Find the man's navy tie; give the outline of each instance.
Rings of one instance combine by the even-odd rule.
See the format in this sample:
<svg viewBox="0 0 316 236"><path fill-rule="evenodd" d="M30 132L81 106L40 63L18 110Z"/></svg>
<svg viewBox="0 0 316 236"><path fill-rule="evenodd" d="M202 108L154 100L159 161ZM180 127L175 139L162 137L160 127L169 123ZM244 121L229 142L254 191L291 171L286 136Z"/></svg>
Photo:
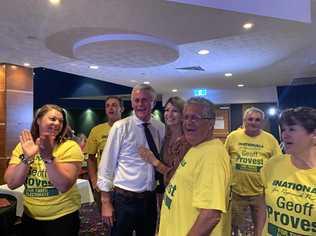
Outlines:
<svg viewBox="0 0 316 236"><path fill-rule="evenodd" d="M151 132L149 128L148 127L149 123L143 123L144 130L147 141L149 148L153 153L157 159L161 159L159 157L159 154L155 143ZM155 172L155 179L159 181L159 184L156 189L157 192L162 193L163 191L163 175L160 173L156 171Z"/></svg>

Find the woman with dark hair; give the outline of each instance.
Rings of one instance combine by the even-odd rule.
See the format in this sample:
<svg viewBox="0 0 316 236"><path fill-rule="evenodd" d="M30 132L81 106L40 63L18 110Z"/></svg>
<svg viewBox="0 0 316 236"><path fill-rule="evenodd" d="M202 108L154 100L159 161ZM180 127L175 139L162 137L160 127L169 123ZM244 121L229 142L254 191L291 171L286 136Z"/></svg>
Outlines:
<svg viewBox="0 0 316 236"><path fill-rule="evenodd" d="M281 113L280 120L281 134L285 147L286 154L282 155L282 158L275 157L268 161L261 171L262 180L265 188L263 202L258 221L260 223L255 235L316 235L316 109L307 107L299 107L294 109L288 109Z"/></svg>
<svg viewBox="0 0 316 236"><path fill-rule="evenodd" d="M166 135L165 140L160 153L160 160L157 159L149 149L142 147L140 149L140 154L143 159L148 162L152 164L158 171L164 175L164 182L166 186L174 174L178 166L186 153L189 149L190 145L185 139L183 134L182 125L182 114L185 102L182 98L178 97L172 97L167 100L165 105L165 109L164 116L166 127Z"/></svg>
<svg viewBox="0 0 316 236"><path fill-rule="evenodd" d="M61 236L78 235L80 223L79 215L80 201L80 195L75 183L79 173L83 156L79 146L75 141L69 140L65 136L67 129L67 123L65 111L60 107L56 105L45 105L38 110L32 123L31 130L22 130L20 137L20 141L13 151L12 156L4 177L7 184L10 189L14 189L19 187L24 184L25 188L24 193L24 211L22 219L22 232L26 235L56 235Z"/></svg>

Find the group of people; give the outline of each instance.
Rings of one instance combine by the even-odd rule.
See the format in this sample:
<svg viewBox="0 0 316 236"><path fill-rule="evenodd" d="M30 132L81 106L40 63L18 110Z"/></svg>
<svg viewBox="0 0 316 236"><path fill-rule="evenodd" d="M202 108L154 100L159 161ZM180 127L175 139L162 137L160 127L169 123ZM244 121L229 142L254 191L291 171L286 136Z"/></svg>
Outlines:
<svg viewBox="0 0 316 236"><path fill-rule="evenodd" d="M124 108L120 97L111 96L104 102L108 122L97 126L91 130L84 152L88 154L88 171L96 200L101 211L102 220L108 227L112 236L138 235L153 236L158 231L159 236L210 235L231 235L231 231L236 235L247 235L249 228L245 219L249 210L254 225L252 230L255 235L316 235L316 109L303 107L285 110L281 115L280 122L281 132L286 154L282 154L277 141L272 135L263 130L264 112L257 108L251 107L244 112L243 126L229 134L224 144L213 136L216 114L214 104L203 97L194 97L185 101L178 97L172 97L165 103L164 124L153 117L151 113L156 101L156 92L150 85L140 84L134 87L131 94L132 114L126 118L120 119ZM22 220L23 232L27 235L78 235L80 223L79 217L80 197L75 182L78 176L83 156L79 146L73 141L67 139L66 132L67 122L65 112L59 106L47 105L37 111L30 131L25 130L21 134L19 143L14 150L4 178L11 189L25 184L24 199L25 208Z"/></svg>

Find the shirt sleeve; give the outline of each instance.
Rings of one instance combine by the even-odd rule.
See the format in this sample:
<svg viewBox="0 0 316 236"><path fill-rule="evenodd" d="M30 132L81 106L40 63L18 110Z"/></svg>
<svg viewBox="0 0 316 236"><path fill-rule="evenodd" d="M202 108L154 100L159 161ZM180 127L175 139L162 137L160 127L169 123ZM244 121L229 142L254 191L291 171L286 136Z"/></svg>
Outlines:
<svg viewBox="0 0 316 236"><path fill-rule="evenodd" d="M266 169L266 165L265 165L261 168L260 173L261 180L262 182L265 189L266 187L266 175L265 177Z"/></svg>
<svg viewBox="0 0 316 236"><path fill-rule="evenodd" d="M96 154L97 150L97 141L95 135L96 137L95 132L95 126L90 132L89 136L88 137L87 142L84 149L84 152L88 154Z"/></svg>
<svg viewBox="0 0 316 236"><path fill-rule="evenodd" d="M230 141L231 137L229 134L226 138L224 145L227 152L229 153L230 149L229 151L230 146L229 148L230 144Z"/></svg>
<svg viewBox="0 0 316 236"><path fill-rule="evenodd" d="M23 155L23 152L21 144L20 143L16 145L16 146L12 152L11 158L9 162L9 164L19 164L21 162L20 158L19 158L22 153Z"/></svg>
<svg viewBox="0 0 316 236"><path fill-rule="evenodd" d="M97 185L101 191L103 191L108 192L112 190L113 182L114 172L117 166L119 155L121 143L123 133L120 128L119 128L114 124L111 129L101 157L101 160L99 164L98 171L98 176Z"/></svg>
<svg viewBox="0 0 316 236"><path fill-rule="evenodd" d="M282 151L278 142L274 137L274 145L273 152L272 156L281 156L282 155Z"/></svg>
<svg viewBox="0 0 316 236"><path fill-rule="evenodd" d="M226 201L229 194L229 174L224 159L226 156L217 155L221 152L216 151L208 154L209 155L216 155L216 157L209 158L205 155L200 161L198 169L197 167L195 173L196 178L194 182L196 183L193 190L193 199L192 206L198 208L219 210L222 212L226 212L227 205Z"/></svg>
<svg viewBox="0 0 316 236"><path fill-rule="evenodd" d="M57 154L53 153L53 155L56 155L56 162L82 162L84 158L83 154L80 147L76 142L71 140L68 140L63 143L59 145L64 145L63 149L60 150L64 150L62 152Z"/></svg>

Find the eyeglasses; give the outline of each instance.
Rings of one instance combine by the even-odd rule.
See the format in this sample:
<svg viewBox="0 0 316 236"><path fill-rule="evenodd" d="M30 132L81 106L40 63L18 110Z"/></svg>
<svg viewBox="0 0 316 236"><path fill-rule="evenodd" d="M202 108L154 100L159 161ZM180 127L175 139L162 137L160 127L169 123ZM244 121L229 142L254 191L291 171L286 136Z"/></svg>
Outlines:
<svg viewBox="0 0 316 236"><path fill-rule="evenodd" d="M215 118L211 117L203 117L196 115L184 115L183 118L183 122L187 122L190 121L194 123L197 123L201 121L202 120L212 120Z"/></svg>

